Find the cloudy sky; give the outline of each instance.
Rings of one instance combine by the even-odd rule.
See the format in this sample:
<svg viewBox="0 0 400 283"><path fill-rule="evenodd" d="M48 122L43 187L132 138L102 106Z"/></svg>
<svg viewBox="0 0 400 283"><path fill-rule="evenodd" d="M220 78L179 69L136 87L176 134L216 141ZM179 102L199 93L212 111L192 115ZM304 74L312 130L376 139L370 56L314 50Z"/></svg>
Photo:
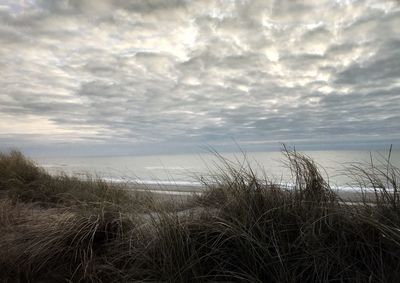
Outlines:
<svg viewBox="0 0 400 283"><path fill-rule="evenodd" d="M2 148L13 146L29 151L111 153L130 151L138 153L167 152L185 152L206 144L223 148L236 143L246 148L261 148L284 141L292 145L302 144L325 148L350 145L381 145L398 144L400 139L400 5L398 1L323 0L319 1L211 0L0 0L0 143Z"/></svg>

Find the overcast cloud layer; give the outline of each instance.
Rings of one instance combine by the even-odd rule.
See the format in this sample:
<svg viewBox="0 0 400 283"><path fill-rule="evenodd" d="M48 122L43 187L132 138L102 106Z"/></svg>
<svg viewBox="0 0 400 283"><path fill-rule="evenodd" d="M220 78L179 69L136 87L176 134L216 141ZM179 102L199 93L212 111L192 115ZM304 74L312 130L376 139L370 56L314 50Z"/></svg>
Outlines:
<svg viewBox="0 0 400 283"><path fill-rule="evenodd" d="M257 0L229 1L151 0L147 1L101 0L0 0L0 141L3 146L54 148L72 145L83 148L134 148L167 146L168 150L184 149L188 145L229 145L233 139L241 145L261 145L280 142L312 144L398 143L400 138L400 4L395 1L331 1L275 1Z"/></svg>

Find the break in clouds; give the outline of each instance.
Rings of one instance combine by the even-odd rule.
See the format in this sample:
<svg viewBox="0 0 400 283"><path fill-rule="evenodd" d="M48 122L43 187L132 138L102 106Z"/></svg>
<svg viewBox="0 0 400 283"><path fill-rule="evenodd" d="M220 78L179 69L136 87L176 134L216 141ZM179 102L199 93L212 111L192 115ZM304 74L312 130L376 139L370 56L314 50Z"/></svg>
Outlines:
<svg viewBox="0 0 400 283"><path fill-rule="evenodd" d="M228 145L235 141L241 145L262 145L279 142L298 143L394 143L400 140L400 6L396 1L327 0L323 1L275 1L255 0L229 1L151 0L147 1L99 0L0 0L0 141L3 146L48 148L67 145L95 148L153 145L183 148L188 145Z"/></svg>

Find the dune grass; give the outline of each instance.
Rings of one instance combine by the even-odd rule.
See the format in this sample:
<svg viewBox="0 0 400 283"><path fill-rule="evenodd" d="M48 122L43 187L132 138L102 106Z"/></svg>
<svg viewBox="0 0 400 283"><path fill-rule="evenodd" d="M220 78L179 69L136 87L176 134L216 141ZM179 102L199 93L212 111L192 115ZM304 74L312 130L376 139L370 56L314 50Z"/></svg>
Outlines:
<svg viewBox="0 0 400 283"><path fill-rule="evenodd" d="M43 168L36 166L34 162L26 158L19 151L12 151L7 154L0 153L0 194L14 201L33 203L45 207L65 207L78 206L101 207L105 205L113 206L119 209L125 208L130 209L136 205L138 209L144 204L151 202L151 195L144 193L137 193L127 192L127 188L126 184L112 183L96 178L88 176L84 179L65 175L52 176L46 172Z"/></svg>
<svg viewBox="0 0 400 283"><path fill-rule="evenodd" d="M182 207L177 206L172 209L152 199L151 195L139 195L129 191L121 184L111 184L95 179L81 180L66 176L51 176L16 151L0 155L0 188L2 197L0 201L0 281L5 282L396 282L400 276L400 246L399 169L386 162L383 167L376 164L353 164L348 170L361 187L375 189L373 204L369 199L356 203L343 202L334 192L313 159L287 148L283 151L292 173L294 188L287 189L258 177L247 163L233 163L222 158L219 171L202 180L206 188L203 194L195 196Z"/></svg>

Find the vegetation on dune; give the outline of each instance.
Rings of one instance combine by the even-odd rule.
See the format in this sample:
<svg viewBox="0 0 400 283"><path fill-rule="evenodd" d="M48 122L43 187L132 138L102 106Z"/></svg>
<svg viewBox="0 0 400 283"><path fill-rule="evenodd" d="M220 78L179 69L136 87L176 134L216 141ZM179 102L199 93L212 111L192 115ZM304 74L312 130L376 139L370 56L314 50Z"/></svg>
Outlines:
<svg viewBox="0 0 400 283"><path fill-rule="evenodd" d="M207 187L202 195L195 196L183 207L165 205L152 199L151 195L128 192L122 184L111 184L95 179L81 180L66 176L51 176L16 151L0 155L0 281L5 282L395 282L400 276L400 204L398 194L400 171L388 162L384 166L354 164L348 171L362 187L375 189L374 204L367 197L363 203L345 203L336 195L311 158L286 148L284 153L294 179L294 188L289 190L273 184L265 178L259 179L246 162L234 164L221 157L221 169L207 179L201 179Z"/></svg>
<svg viewBox="0 0 400 283"><path fill-rule="evenodd" d="M49 175L44 169L37 166L30 160L25 157L18 151L12 151L8 154L4 154L0 153L0 193L5 196L14 201L24 202L40 204L43 207L87 206L94 207L101 207L105 205L113 206L120 209L127 206L140 206L144 203L146 204L151 199L150 195L142 193L140 194L127 193L125 184L110 183L100 179L88 176L83 180L78 178L65 175L53 176Z"/></svg>

